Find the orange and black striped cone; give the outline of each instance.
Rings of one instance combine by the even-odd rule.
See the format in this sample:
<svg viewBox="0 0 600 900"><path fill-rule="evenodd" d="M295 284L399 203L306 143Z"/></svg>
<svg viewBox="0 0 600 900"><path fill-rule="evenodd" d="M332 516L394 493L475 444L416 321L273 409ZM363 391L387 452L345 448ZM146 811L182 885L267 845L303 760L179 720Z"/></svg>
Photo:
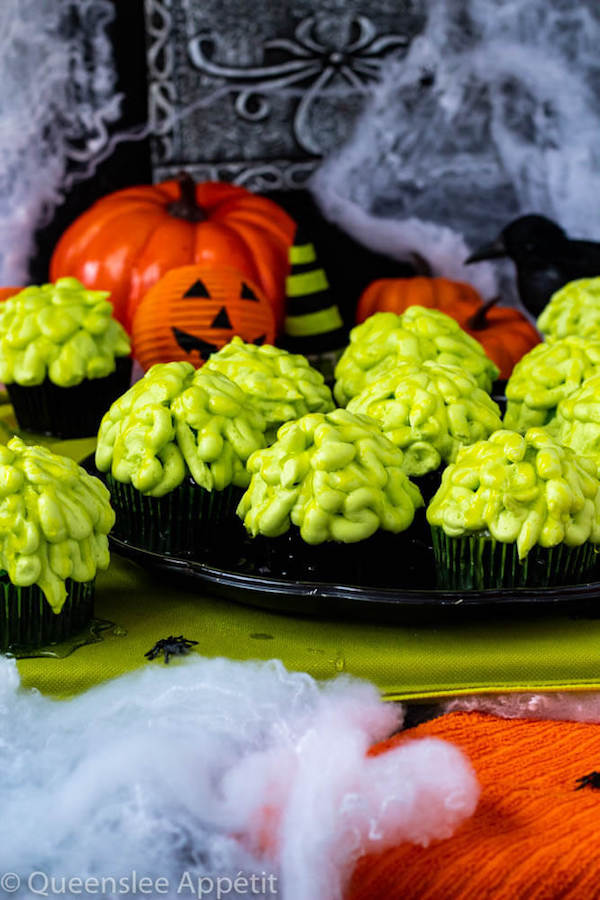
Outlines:
<svg viewBox="0 0 600 900"><path fill-rule="evenodd" d="M320 265L313 245L306 236L302 228L298 227L294 242L289 251L291 270L286 282L286 313L284 327L284 347L291 352L303 354L315 368L320 370L328 382L334 382L333 369L347 342L347 334L338 307L334 302L325 271Z"/></svg>

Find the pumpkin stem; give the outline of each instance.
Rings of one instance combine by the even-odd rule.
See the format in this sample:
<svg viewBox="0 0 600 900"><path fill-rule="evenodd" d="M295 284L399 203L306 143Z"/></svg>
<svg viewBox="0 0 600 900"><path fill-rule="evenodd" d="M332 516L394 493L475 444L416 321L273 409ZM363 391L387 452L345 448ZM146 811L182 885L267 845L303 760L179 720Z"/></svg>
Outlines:
<svg viewBox="0 0 600 900"><path fill-rule="evenodd" d="M483 330L489 325L486 316L487 312L500 300L500 296L495 296L482 304L472 316L467 320L466 325L467 328L473 330Z"/></svg>
<svg viewBox="0 0 600 900"><path fill-rule="evenodd" d="M167 211L170 215L187 221L193 223L201 222L207 220L207 215L205 211L196 201L196 186L194 181L190 174L184 170L178 173L176 180L178 184L180 192L180 197L176 200L168 204Z"/></svg>

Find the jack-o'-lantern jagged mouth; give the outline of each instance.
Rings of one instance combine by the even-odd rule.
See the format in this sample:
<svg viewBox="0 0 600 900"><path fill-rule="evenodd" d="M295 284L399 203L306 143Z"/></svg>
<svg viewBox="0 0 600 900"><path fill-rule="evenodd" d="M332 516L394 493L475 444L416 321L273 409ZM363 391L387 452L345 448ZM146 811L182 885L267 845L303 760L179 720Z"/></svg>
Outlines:
<svg viewBox="0 0 600 900"><path fill-rule="evenodd" d="M210 355L218 351L219 346L190 333L172 326L171 330L177 344L185 353L190 354L194 351L197 351L200 357L206 362ZM253 340L252 343L258 346L264 345L266 338L266 334L262 334ZM212 327L224 327L214 325Z"/></svg>
<svg viewBox="0 0 600 900"><path fill-rule="evenodd" d="M218 345L206 341L199 337L179 329L174 326L171 329L175 340L178 345L185 353L190 354L194 351L197 351L202 359L206 361L212 353L218 350Z"/></svg>

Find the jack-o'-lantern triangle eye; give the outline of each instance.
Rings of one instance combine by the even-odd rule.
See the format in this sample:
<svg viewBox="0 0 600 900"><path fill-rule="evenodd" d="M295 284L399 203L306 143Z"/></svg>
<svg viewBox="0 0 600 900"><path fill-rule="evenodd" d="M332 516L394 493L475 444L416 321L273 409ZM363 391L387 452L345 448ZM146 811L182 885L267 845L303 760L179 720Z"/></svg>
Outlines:
<svg viewBox="0 0 600 900"><path fill-rule="evenodd" d="M252 301L259 302L259 298L255 295L251 288L245 283L242 283L242 288L240 296L242 300L243 299Z"/></svg>
<svg viewBox="0 0 600 900"><path fill-rule="evenodd" d="M263 334L253 340L252 342L254 345L261 346L263 345L266 339L266 334Z"/></svg>
<svg viewBox="0 0 600 900"><path fill-rule="evenodd" d="M210 298L210 294L203 281L197 280L191 285L183 295L184 298Z"/></svg>
<svg viewBox="0 0 600 900"><path fill-rule="evenodd" d="M225 307L223 305L209 327L219 329L232 329L233 327L231 323Z"/></svg>

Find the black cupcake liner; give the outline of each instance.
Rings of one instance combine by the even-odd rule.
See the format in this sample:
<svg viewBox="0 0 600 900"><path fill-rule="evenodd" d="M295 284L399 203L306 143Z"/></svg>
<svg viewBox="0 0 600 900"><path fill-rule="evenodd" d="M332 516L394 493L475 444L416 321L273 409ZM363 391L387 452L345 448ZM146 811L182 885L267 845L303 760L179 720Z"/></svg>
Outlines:
<svg viewBox="0 0 600 900"><path fill-rule="evenodd" d="M288 532L279 537L271 538L260 535L254 538L249 538L247 543L255 567L260 573L289 578L298 581L312 581L361 585L366 584L386 586L399 582L398 572L419 568L429 548L416 539L411 529L397 534L379 531L368 539L352 543L329 541L316 545L307 544L302 538L298 527L292 526Z"/></svg>
<svg viewBox="0 0 600 900"><path fill-rule="evenodd" d="M159 554L199 558L220 545L226 547L228 538L234 530L239 534L242 525L234 514L244 490L231 485L221 491L214 490L210 491L198 485L191 476L173 490L161 497L154 497L143 494L131 485L117 481L109 472L105 477L111 496L111 502L116 515L116 522L111 534L121 541Z"/></svg>
<svg viewBox="0 0 600 900"><path fill-rule="evenodd" d="M47 377L40 385L25 386L14 383L5 385L20 428L37 433L59 437L65 439L87 437L96 435L102 418L113 402L130 386L132 363L131 357L116 358L116 370L104 378L86 379L79 384L69 387L62 387L55 384Z"/></svg>
<svg viewBox="0 0 600 900"><path fill-rule="evenodd" d="M35 648L63 641L85 628L93 617L95 589L95 579L82 583L67 579L65 583L67 598L59 614L54 613L38 585L19 587L11 583L6 572L1 572L0 577L0 651Z"/></svg>
<svg viewBox="0 0 600 900"><path fill-rule="evenodd" d="M581 582L582 576L595 566L597 550L589 541L575 548L562 544L548 549L535 545L523 560L519 560L516 544L500 542L485 536L450 537L440 527L431 527L432 541L437 570L438 587L450 590L480 590L502 588L543 587Z"/></svg>

